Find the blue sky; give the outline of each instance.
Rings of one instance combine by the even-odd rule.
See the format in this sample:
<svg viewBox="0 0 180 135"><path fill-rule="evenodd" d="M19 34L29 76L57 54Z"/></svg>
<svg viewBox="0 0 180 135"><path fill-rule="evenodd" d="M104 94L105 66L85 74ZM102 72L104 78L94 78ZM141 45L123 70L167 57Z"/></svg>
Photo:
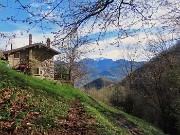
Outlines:
<svg viewBox="0 0 180 135"><path fill-rule="evenodd" d="M141 22L138 22L137 18L133 19L129 18L122 21L123 28L125 29L128 34L128 37L123 30L122 32L112 25L108 25L107 30L103 31L101 28L101 26L95 25L93 30L90 34L88 32L91 26L91 21L84 27L79 30L81 36L87 35L92 38L91 43L85 45L81 47L82 49L86 48L91 50L85 57L93 58L97 58L101 57L114 59L115 60L120 58L124 58L129 59L133 56L137 61L147 59L142 55L149 53L146 49L147 41L147 37L152 40L156 41L158 31L162 26L166 26L165 24L161 24L159 20L157 19L166 14L171 10L171 7L167 8L160 8L155 12L152 20L148 22L144 22L143 27ZM46 15L48 10L52 8L54 0L48 0L44 3L35 3L31 4L31 8L28 9L28 11L19 9L22 8L20 4L14 0L0 0L0 35L2 33L12 38L15 33L17 37L10 40L0 37L0 49L10 49L10 43L12 43L14 48L17 48L28 44L28 36L30 33L33 34L33 42L46 42L46 38L49 37L53 40L55 36L50 32L55 32L62 28L52 23L48 23L47 21L40 22L35 25L35 23L29 23L33 20L38 20L39 18L34 17L27 12L29 11L36 15L40 14L39 9L42 9L41 15ZM52 20L55 19L61 21L61 15L65 10L64 15L68 12L66 9L67 1L62 1L60 10L55 11L51 14L48 15L48 19ZM20 0L21 3L26 6L33 2L35 0ZM101 32L102 34L107 33L104 37L100 38L99 42L96 42L96 37ZM167 0L175 3L177 11L179 11L179 7L180 5L177 0ZM132 21L137 22L130 28L128 27L128 23ZM22 20L28 19L28 22L25 21L24 23L18 20ZM18 21L13 20L14 16ZM50 2L52 6L47 6ZM134 33L135 29L138 31ZM166 36L168 36L168 29ZM6 19L8 21L2 21ZM129 33L133 32L133 34ZM120 36L120 38L116 37Z"/></svg>

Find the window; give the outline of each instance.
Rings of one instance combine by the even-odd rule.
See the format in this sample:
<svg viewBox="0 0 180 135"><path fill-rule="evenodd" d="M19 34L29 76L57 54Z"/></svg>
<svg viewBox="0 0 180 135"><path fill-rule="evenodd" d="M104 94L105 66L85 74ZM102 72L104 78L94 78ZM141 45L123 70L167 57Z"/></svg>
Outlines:
<svg viewBox="0 0 180 135"><path fill-rule="evenodd" d="M34 73L32 74L39 74L39 68L33 68L32 72Z"/></svg>
<svg viewBox="0 0 180 135"><path fill-rule="evenodd" d="M40 68L32 68L32 72L33 76L37 76L37 77L41 76Z"/></svg>
<svg viewBox="0 0 180 135"><path fill-rule="evenodd" d="M20 58L20 52L15 52L14 54L14 58Z"/></svg>
<svg viewBox="0 0 180 135"><path fill-rule="evenodd" d="M39 74L39 68L36 68L35 74Z"/></svg>

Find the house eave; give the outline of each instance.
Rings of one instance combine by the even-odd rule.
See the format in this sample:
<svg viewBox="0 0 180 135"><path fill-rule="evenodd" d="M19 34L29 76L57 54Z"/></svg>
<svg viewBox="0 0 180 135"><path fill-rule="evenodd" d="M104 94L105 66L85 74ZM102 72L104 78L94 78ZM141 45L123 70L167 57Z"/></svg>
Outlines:
<svg viewBox="0 0 180 135"><path fill-rule="evenodd" d="M37 44L27 45L26 46L15 49L10 50L6 51L3 52L4 55L12 53L23 50L35 47L37 47L41 48L41 47L46 49L46 50L50 51L54 53L54 55L56 55L61 54L59 52L54 49L48 47L44 44L40 43L35 43Z"/></svg>

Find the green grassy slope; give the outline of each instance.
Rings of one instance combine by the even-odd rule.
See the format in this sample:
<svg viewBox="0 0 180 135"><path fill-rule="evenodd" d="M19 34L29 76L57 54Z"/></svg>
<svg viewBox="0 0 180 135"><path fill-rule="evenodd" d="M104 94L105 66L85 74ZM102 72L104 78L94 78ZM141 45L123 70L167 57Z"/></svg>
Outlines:
<svg viewBox="0 0 180 135"><path fill-rule="evenodd" d="M6 67L4 61L0 61L0 134L4 133L15 134L23 133L30 134L42 133L51 134L55 134L64 133L62 132L68 128L58 122L68 115L71 104L77 100L82 106L86 114L91 115L92 122L84 128L90 128L96 130L95 134L107 134L111 135L118 134L132 134L131 129L133 127L127 127L116 120L121 116L121 119L126 120L129 124L127 125L132 125L144 133L152 135L156 134L158 135L163 134L162 132L143 121L127 114L98 102L93 99L89 97L84 93L70 86L62 86L56 85L51 81L46 80L42 80L32 77L24 75ZM83 119L79 121L83 122Z"/></svg>

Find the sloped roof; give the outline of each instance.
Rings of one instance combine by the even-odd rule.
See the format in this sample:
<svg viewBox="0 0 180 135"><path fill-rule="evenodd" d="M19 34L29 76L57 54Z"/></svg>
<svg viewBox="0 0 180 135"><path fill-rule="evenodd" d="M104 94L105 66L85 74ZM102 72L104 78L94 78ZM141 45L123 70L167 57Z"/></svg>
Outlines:
<svg viewBox="0 0 180 135"><path fill-rule="evenodd" d="M50 48L44 44L40 43L34 43L36 44L26 45L26 46L15 49L10 50L2 52L5 54L7 54L15 52L22 50L29 49L30 48L37 47L35 46L41 47L52 52L56 55L60 53L54 49Z"/></svg>

